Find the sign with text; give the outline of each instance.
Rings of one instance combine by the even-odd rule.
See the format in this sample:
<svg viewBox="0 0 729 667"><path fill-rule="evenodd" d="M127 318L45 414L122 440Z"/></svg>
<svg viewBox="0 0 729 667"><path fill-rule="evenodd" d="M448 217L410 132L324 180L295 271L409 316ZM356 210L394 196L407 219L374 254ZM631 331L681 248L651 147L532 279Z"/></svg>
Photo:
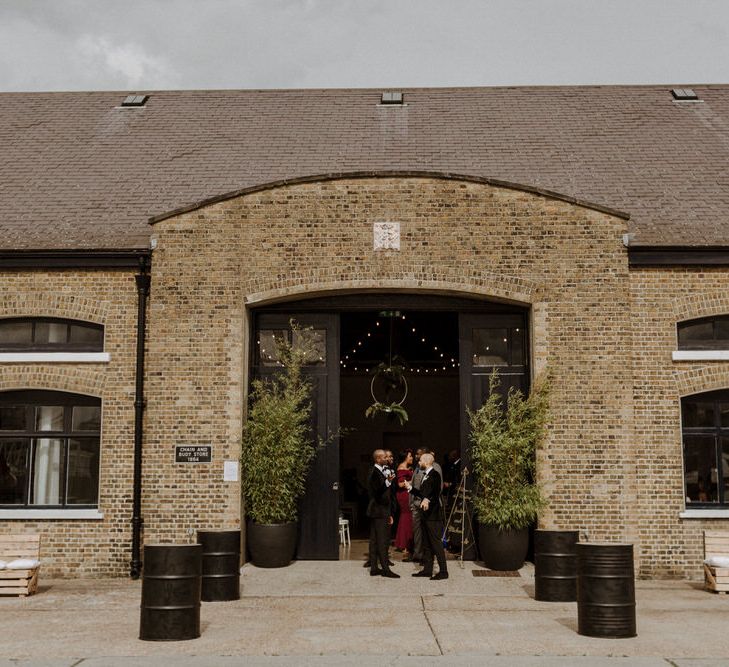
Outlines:
<svg viewBox="0 0 729 667"><path fill-rule="evenodd" d="M212 459L212 445L175 445L175 463L211 463Z"/></svg>

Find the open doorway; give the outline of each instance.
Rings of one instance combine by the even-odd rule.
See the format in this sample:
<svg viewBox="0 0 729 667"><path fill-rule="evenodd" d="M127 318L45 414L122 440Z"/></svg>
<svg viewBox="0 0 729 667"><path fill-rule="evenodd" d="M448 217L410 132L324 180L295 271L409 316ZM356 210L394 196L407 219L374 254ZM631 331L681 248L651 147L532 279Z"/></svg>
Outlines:
<svg viewBox="0 0 729 667"><path fill-rule="evenodd" d="M459 334L458 312L418 311L398 309L383 309L367 312L341 313L340 321L340 424L348 431L340 443L340 469L341 509L350 526L352 548L341 550L340 557L359 559L363 555L368 537L367 502L367 478L372 462L371 453L378 448L393 451L396 466L402 453L423 447L433 450L445 471L448 456L455 452L458 458L460 453ZM404 382L389 390L387 384L376 374L380 364L400 366L403 370ZM381 412L369 417L365 412L375 401L400 404L407 414L407 421L401 424L396 414Z"/></svg>
<svg viewBox="0 0 729 667"><path fill-rule="evenodd" d="M366 482L373 449L391 449L394 453L423 446L434 449L440 464L451 451L462 453L462 469L469 465L467 408L476 409L486 399L490 373L498 367L504 393L512 386L527 392L529 383L528 362L527 308L520 306L486 301L482 299L432 295L359 293L271 304L253 311L250 377L263 376L278 372L276 360L270 358L268 342L276 335L291 335L290 320L314 329L321 344L318 355L303 370L312 382L312 428L323 440L341 427L351 429L347 435L333 440L318 451L308 475L306 492L300 502L297 558L319 560L357 557L355 547L345 550L340 547L339 515L350 520L350 536L356 539L367 537ZM403 395L385 396L382 385L372 388L372 372L382 362L389 363L391 357L401 357L407 386L407 396L401 403L409 418L403 425L383 414L368 419L364 413L374 401L399 401Z"/></svg>

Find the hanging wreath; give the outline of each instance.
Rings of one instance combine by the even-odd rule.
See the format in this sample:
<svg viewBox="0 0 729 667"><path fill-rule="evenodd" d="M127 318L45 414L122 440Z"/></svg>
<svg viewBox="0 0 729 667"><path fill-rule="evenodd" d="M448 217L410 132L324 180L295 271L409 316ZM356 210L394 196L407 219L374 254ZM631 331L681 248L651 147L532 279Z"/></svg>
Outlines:
<svg viewBox="0 0 729 667"><path fill-rule="evenodd" d="M408 394L408 387L405 375L406 366L401 358L395 356L389 363L383 362L378 365L372 378L370 389L373 402L365 411L365 417L373 418L380 414L398 420L401 426L408 422L408 414L403 405ZM384 381L385 400L380 400L376 394L376 385L379 380ZM403 395L397 400L393 400L393 396L396 396L399 391Z"/></svg>

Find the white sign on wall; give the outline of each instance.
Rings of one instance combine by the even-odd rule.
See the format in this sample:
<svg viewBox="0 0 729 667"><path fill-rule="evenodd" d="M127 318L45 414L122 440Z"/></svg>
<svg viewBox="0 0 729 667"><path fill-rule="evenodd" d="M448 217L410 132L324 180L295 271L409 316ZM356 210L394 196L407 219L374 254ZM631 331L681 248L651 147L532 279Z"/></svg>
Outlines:
<svg viewBox="0 0 729 667"><path fill-rule="evenodd" d="M374 250L400 250L400 222L375 222L373 226L374 244Z"/></svg>
<svg viewBox="0 0 729 667"><path fill-rule="evenodd" d="M224 481L238 482L238 462L229 460L224 462L224 466L223 477Z"/></svg>

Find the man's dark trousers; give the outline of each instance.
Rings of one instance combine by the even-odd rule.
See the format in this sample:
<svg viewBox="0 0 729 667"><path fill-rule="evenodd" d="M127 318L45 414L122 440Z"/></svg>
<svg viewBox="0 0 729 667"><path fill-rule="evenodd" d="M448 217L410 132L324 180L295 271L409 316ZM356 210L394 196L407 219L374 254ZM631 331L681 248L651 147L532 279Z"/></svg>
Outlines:
<svg viewBox="0 0 729 667"><path fill-rule="evenodd" d="M390 490L384 475L377 467L373 465L368 480L368 494L370 498L366 515L370 518L370 537L369 546L370 568L371 572L378 571L378 561L380 569L386 572L389 571L388 558L388 547L390 539L389 521L390 517Z"/></svg>
<svg viewBox="0 0 729 667"><path fill-rule="evenodd" d="M424 529L424 573L433 574L433 561L435 556L439 566L440 572L447 572L447 567L445 553L442 541L443 531L443 522L439 519L435 520L426 520L422 522Z"/></svg>
<svg viewBox="0 0 729 667"><path fill-rule="evenodd" d="M385 571L389 570L388 559L388 546L390 529L388 518L383 518L375 517L370 519L369 561L371 570L377 570L379 561L379 568Z"/></svg>

